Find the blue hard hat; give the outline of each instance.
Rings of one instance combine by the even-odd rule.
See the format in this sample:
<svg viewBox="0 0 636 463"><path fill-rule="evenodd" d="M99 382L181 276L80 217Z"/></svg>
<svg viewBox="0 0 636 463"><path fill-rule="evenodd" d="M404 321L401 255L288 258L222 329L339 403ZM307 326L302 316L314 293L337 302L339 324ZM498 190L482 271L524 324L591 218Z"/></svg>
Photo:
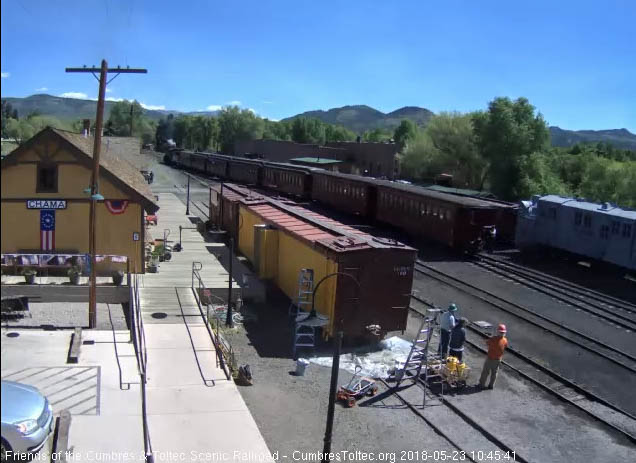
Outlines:
<svg viewBox="0 0 636 463"><path fill-rule="evenodd" d="M451 303L448 308L449 311L456 311L458 309L457 306L453 303Z"/></svg>

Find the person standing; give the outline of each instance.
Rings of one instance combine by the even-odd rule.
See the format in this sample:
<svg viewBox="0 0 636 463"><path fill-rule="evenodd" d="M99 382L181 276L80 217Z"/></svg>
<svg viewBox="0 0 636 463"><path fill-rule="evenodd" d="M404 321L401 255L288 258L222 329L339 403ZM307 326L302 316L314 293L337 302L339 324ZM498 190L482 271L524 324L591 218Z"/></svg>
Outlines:
<svg viewBox="0 0 636 463"><path fill-rule="evenodd" d="M484 364L479 382L479 386L481 389L485 388L486 381L490 375L489 389L493 389L503 354L508 344L506 337L507 330L505 324L499 324L496 336L492 336L487 340L488 352L487 357Z"/></svg>
<svg viewBox="0 0 636 463"><path fill-rule="evenodd" d="M466 334L465 327L469 321L465 318L460 318L455 326L452 330L450 334L449 351L449 356L455 356L461 364L463 358L464 344L466 338Z"/></svg>
<svg viewBox="0 0 636 463"><path fill-rule="evenodd" d="M450 338L450 334L456 323L455 317L454 315L457 310L457 306L453 303L451 303L448 308L448 310L441 315L440 326L440 341L438 351L439 354L442 359L446 359Z"/></svg>

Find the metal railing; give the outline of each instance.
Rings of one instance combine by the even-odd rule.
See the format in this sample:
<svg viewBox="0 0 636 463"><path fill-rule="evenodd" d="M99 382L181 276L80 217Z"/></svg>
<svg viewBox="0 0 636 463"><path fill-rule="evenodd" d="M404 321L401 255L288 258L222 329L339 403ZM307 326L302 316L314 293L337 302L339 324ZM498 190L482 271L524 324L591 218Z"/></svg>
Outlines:
<svg viewBox="0 0 636 463"><path fill-rule="evenodd" d="M222 298L212 294L211 290L206 287L200 274L203 266L200 262L192 262L192 281L191 286L201 314L205 321L206 328L215 348L217 362L217 366L223 369L228 380L232 377L233 372L236 368L235 354L231 345L220 333L220 327L221 321L218 312L215 307L214 313L216 329L214 333L210 325L210 307L213 299L218 300L220 307L227 307L227 302ZM206 308L204 313L203 309L204 305Z"/></svg>
<svg viewBox="0 0 636 463"><path fill-rule="evenodd" d="M131 275L130 273L128 277L129 282L130 300L129 304L130 316L130 327L132 339L135 350L140 378L140 385L142 404L142 419L144 446L145 457L147 462L153 463L154 459L152 447L148 427L147 411L146 406L147 401L146 396L147 368L147 351L145 333L143 323L143 318L141 312L139 293L138 286L139 282L139 278L137 274Z"/></svg>

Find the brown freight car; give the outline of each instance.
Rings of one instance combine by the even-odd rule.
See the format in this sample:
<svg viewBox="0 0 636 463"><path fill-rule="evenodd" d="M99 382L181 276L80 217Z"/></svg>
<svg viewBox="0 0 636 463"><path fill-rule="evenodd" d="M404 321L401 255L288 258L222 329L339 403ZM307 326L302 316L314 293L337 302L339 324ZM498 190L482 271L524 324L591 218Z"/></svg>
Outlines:
<svg viewBox="0 0 636 463"><path fill-rule="evenodd" d="M370 184L366 178L354 175L315 170L313 174L312 195L312 199L330 206L339 211L356 214L367 217L373 217L375 204L375 189L370 187Z"/></svg>
<svg viewBox="0 0 636 463"><path fill-rule="evenodd" d="M492 203L469 197L465 197L434 191L419 187L378 180L372 180L377 189L377 209L375 218L379 221L393 225L404 230L414 237L439 242L456 249L475 251L482 246L484 227L495 226L498 208Z"/></svg>
<svg viewBox="0 0 636 463"><path fill-rule="evenodd" d="M381 337L390 331L405 331L411 292L416 250L393 240L376 238L301 207L268 198L259 201L239 201L240 227L238 241L241 252L251 261L259 275L274 282L290 299L295 300L298 294L298 278L301 268L311 268L314 272L314 285L323 278L329 278L316 294L316 310L330 320L324 331L330 336L341 329L347 337L364 336L376 331Z"/></svg>
<svg viewBox="0 0 636 463"><path fill-rule="evenodd" d="M256 193L245 187L230 183L223 183L210 186L209 191L209 218L210 224L220 229L226 230L232 237L237 238L240 225L239 220L238 207L241 200L248 202L263 200L263 196Z"/></svg>
<svg viewBox="0 0 636 463"><path fill-rule="evenodd" d="M312 177L310 172L314 169L300 167L293 164L264 162L262 170L262 187L276 191L304 198L308 198L311 193Z"/></svg>
<svg viewBox="0 0 636 463"><path fill-rule="evenodd" d="M208 158L208 162L206 172L211 175L222 178L226 178L228 170L229 158L226 156L215 154L211 154Z"/></svg>
<svg viewBox="0 0 636 463"><path fill-rule="evenodd" d="M242 159L231 157L229 161L229 165L227 175L230 180L252 185L259 185L261 179L260 177L262 165L261 161Z"/></svg>

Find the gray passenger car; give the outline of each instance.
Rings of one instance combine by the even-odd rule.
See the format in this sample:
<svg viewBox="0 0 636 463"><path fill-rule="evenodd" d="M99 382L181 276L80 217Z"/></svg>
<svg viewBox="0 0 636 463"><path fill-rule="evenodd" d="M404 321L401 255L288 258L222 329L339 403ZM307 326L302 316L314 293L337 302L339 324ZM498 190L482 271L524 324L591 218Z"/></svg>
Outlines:
<svg viewBox="0 0 636 463"><path fill-rule="evenodd" d="M636 269L636 211L622 208L610 203L598 204L579 199L550 195L541 197L536 196L530 201L522 201L517 223L516 236L516 245L521 249L537 245L547 246L633 270Z"/></svg>

